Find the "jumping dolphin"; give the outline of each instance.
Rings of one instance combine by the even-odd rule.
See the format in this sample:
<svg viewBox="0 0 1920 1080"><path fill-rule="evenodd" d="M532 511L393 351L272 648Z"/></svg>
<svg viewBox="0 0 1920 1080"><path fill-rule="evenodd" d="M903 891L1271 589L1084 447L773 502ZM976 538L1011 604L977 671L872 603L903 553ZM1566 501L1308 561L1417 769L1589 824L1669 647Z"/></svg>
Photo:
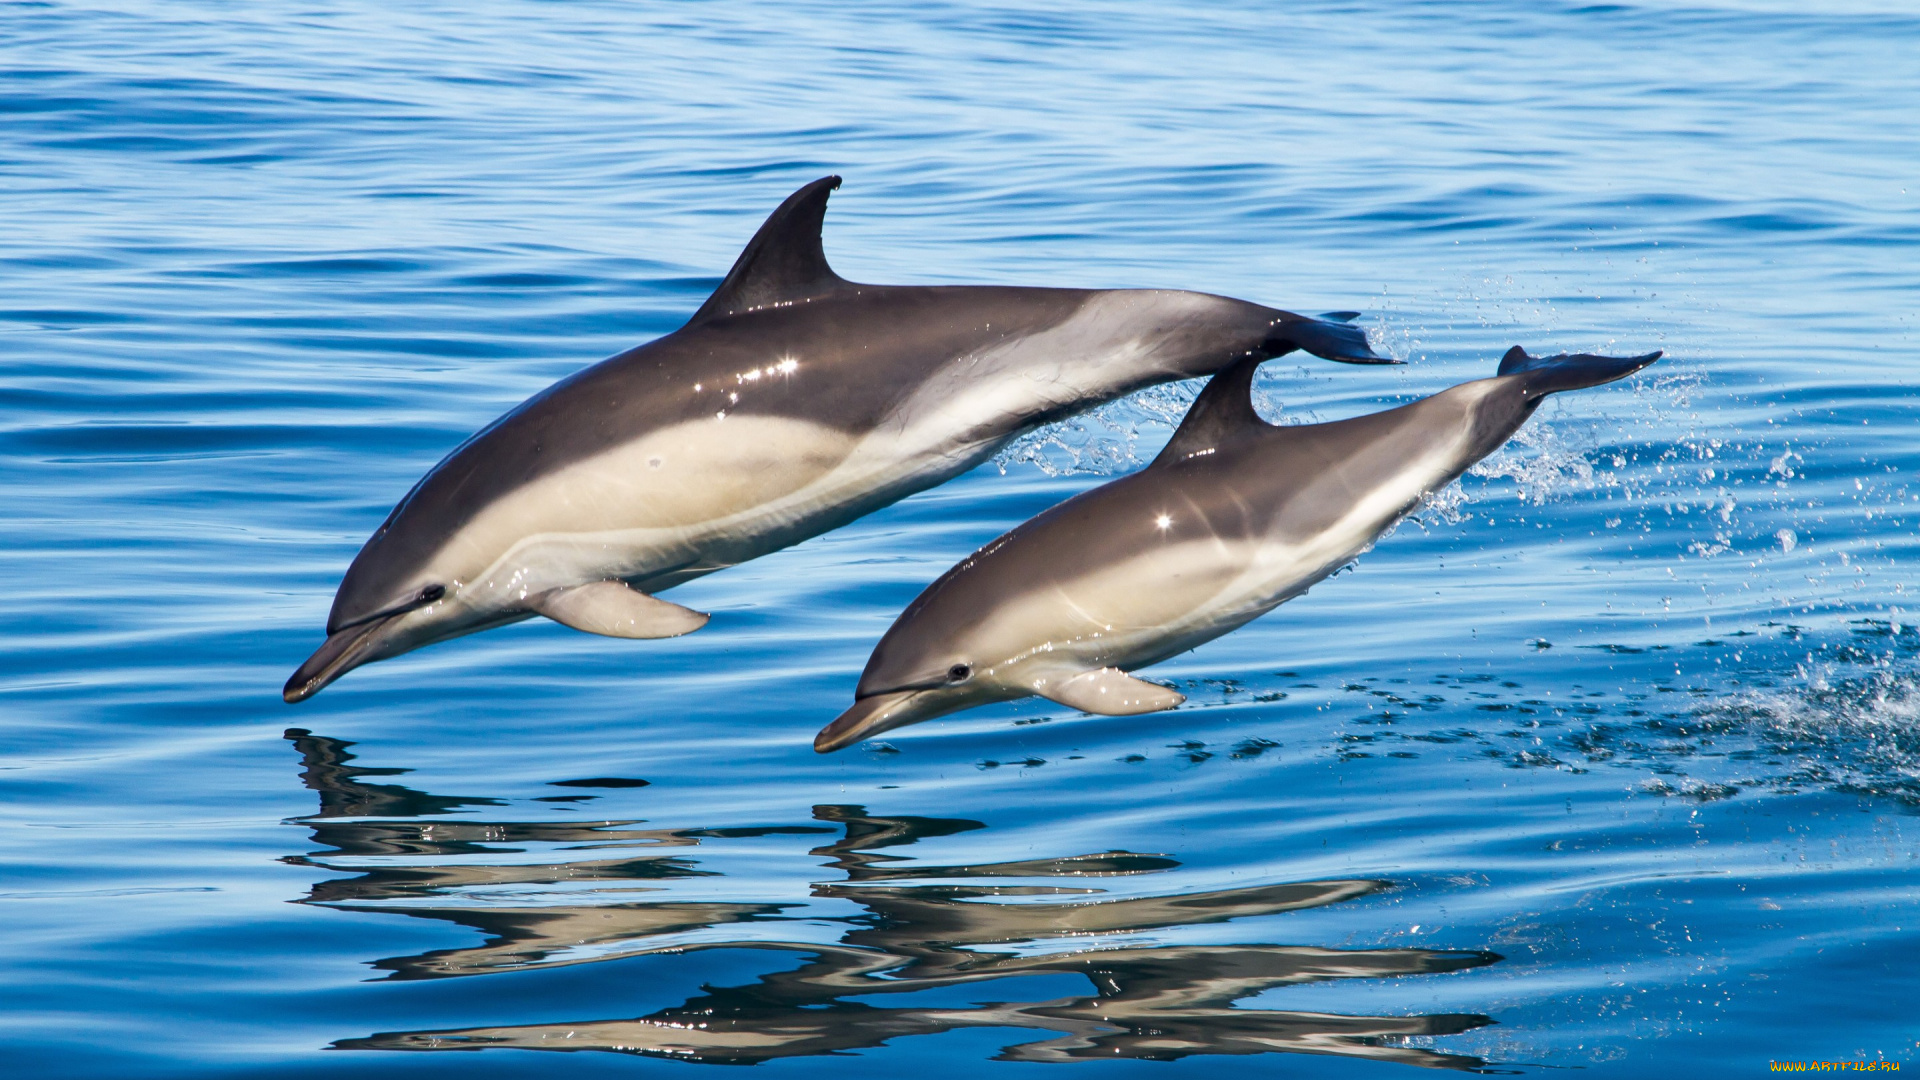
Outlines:
<svg viewBox="0 0 1920 1080"><path fill-rule="evenodd" d="M801 188L772 213L715 292L680 330L566 377L490 424L432 469L394 509L347 569L328 617L326 642L286 682L284 698L300 702L356 666L539 614L580 630L630 638L669 637L699 629L709 617L651 595L684 582L802 541L965 472L1028 430L1150 385L1217 372L1240 357L1274 357L1296 349L1350 363L1383 364L1345 312L1316 319L1227 298L1184 291L862 285L841 279L825 260L820 233L827 200L841 178L831 175Z"/></svg>
<svg viewBox="0 0 1920 1080"><path fill-rule="evenodd" d="M1208 383L1162 453L1145 469L1066 500L987 544L927 587L882 637L857 684L856 703L817 735L814 749L827 753L881 732L987 703L1035 695L1094 714L1125 715L1169 709L1185 700L1177 691L1127 675L1225 634L1301 594L1370 547L1386 530L1503 443L1522 426L1546 395L1618 380L1658 360L1660 351L1627 359L1574 354L1535 358L1516 345L1502 360L1495 377L1466 383L1400 408L1339 422L1302 426L1270 426L1255 413L1249 394L1258 359L1240 359Z"/></svg>

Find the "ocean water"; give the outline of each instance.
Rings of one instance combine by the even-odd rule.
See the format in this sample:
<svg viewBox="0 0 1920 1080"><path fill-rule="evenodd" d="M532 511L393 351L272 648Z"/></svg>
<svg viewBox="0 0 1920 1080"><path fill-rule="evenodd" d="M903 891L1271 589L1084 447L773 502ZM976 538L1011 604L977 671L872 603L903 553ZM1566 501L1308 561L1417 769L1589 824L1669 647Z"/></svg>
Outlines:
<svg viewBox="0 0 1920 1080"><path fill-rule="evenodd" d="M1920 18L1909 4L1665 3L783 4L54 2L0 3L0 566L0 1033L9 1075L41 1077L686 1076L726 1063L787 1075L1049 1076L1069 1062L1108 1076L1394 1076L1416 1067L1580 1076L1748 1075L1779 1061L1920 1062L1920 596L1920 366ZM675 591L714 622L682 640L614 642L531 621L363 668L299 707L278 688L315 645L346 563L411 482L472 431L556 378L680 325L782 196L829 171L846 176L827 216L828 257L856 281L1192 287L1307 312L1350 308L1404 367L1358 369L1287 357L1262 373L1262 408L1285 423L1362 414L1487 373L1506 347L1669 353L1635 381L1554 399L1512 445L1335 579L1233 635L1148 671L1189 695L1173 713L1097 719L1033 699L927 723L824 758L809 739L846 705L872 644L919 589L972 548L1066 496L1150 459L1196 387L1165 387L1023 440L991 464L843 529Z"/></svg>

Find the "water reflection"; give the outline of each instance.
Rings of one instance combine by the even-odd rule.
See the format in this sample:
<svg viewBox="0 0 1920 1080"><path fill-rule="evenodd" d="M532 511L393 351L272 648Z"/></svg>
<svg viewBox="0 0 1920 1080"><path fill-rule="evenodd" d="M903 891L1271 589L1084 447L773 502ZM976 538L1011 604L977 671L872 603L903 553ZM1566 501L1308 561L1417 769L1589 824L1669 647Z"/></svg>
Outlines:
<svg viewBox="0 0 1920 1080"><path fill-rule="evenodd" d="M772 954L772 970L746 986L711 987L679 1005L631 1018L377 1034L335 1042L336 1049L471 1050L495 1047L640 1054L719 1064L741 1064L877 1047L897 1038L974 1027L1011 1027L1041 1033L1003 1049L996 1060L1047 1062L1121 1058L1170 1060L1198 1054L1315 1053L1437 1067L1480 1068L1482 1059L1407 1044L1409 1037L1454 1035L1492 1022L1483 1015L1348 1016L1232 1006L1272 988L1327 980L1437 974L1484 966L1500 959L1488 952L1160 943L1173 930L1341 903L1388 888L1381 880L1336 880L1111 898L1098 884L1175 869L1172 857L1119 851L1020 861L934 866L888 850L986 827L968 819L871 815L861 806L817 805L807 826L646 830L637 820L551 823L434 820L461 807L502 805L498 800L441 798L362 778L405 771L349 766L348 743L290 731L321 802L319 814L298 820L325 849L285 861L353 875L317 883L302 903L447 921L486 934L484 944L374 962L391 979L426 979L525 970L657 953L751 948ZM812 833L838 837L805 853L809 877L824 863L844 879L798 885L783 898L730 899L716 870L725 842ZM987 982L993 989L955 995L954 989Z"/></svg>
<svg viewBox="0 0 1920 1080"><path fill-rule="evenodd" d="M400 775L412 770L401 768L375 768L345 764L356 757L344 749L353 743L313 735L305 729L291 728L284 733L300 754L303 768L300 779L319 796L319 810L305 821L335 818L408 817L448 814L467 806L506 805L500 799L432 796L403 786L367 783L362 777Z"/></svg>

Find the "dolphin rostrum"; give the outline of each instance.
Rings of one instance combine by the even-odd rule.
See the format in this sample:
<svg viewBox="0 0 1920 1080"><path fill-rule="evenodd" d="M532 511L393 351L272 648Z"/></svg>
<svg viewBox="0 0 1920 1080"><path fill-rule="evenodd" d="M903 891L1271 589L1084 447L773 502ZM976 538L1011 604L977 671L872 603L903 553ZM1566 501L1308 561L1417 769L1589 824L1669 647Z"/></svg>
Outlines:
<svg viewBox="0 0 1920 1080"><path fill-rule="evenodd" d="M584 631L631 638L671 637L698 629L709 617L653 596L664 589L807 539L971 469L1028 430L1150 385L1217 372L1241 357L1271 358L1296 349L1350 363L1384 363L1344 312L1316 319L1219 296L1182 291L862 285L839 278L824 258L820 231L828 196L841 180L832 175L802 187L772 213L715 292L680 330L566 377L490 424L438 464L404 497L351 563L329 612L327 641L286 682L285 700L303 701L355 666L539 614Z"/></svg>
<svg viewBox="0 0 1920 1080"><path fill-rule="evenodd" d="M1618 380L1656 361L1660 352L1629 358L1571 355L1535 358L1516 346L1501 360L1496 377L1469 382L1400 408L1333 423L1279 427L1260 420L1249 398L1257 358L1239 360L1209 382L1162 453L1147 468L1069 499L995 539L930 584L882 637L858 682L855 704L818 734L814 749L826 753L891 729L988 703L1035 695L1093 714L1126 715L1169 709L1185 700L1178 692L1128 674L1228 633L1301 593L1368 549L1386 530L1503 443L1522 426L1546 395Z"/></svg>

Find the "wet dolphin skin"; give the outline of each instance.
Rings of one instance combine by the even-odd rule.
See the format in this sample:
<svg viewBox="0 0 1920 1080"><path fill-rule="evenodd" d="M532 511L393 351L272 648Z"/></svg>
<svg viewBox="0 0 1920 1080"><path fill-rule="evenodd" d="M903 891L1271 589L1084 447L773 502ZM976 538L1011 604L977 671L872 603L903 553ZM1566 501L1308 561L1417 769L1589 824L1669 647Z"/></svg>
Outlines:
<svg viewBox="0 0 1920 1080"><path fill-rule="evenodd" d="M1257 359L1240 360L1208 384L1161 455L1146 469L1074 497L1013 529L950 570L917 598L881 639L861 677L853 706L818 734L815 750L830 752L883 731L988 703L1036 695L1091 713L1119 715L1170 709L1184 700L1178 692L1127 674L1221 636L1307 590L1368 548L1385 530L1509 439L1548 394L1618 380L1658 360L1659 352L1628 358L1570 355L1535 357L1516 347L1503 359L1495 376L1457 386L1401 408L1328 424L1275 427L1257 417L1249 397Z"/></svg>
<svg viewBox="0 0 1920 1080"><path fill-rule="evenodd" d="M1297 349L1349 363L1383 363L1345 313L1318 319L1218 296L1169 290L1093 290L980 286L874 286L847 282L827 266L820 237L827 198L840 179L828 176L793 193L767 220L716 291L682 329L569 376L507 413L451 453L409 492L354 559L337 591L324 642L285 684L286 701L303 701L355 666L539 614L588 632L631 638L669 637L699 629L708 617L653 595L674 585L807 539L971 469L1024 431L1152 384L1213 373L1246 356L1272 357Z"/></svg>

